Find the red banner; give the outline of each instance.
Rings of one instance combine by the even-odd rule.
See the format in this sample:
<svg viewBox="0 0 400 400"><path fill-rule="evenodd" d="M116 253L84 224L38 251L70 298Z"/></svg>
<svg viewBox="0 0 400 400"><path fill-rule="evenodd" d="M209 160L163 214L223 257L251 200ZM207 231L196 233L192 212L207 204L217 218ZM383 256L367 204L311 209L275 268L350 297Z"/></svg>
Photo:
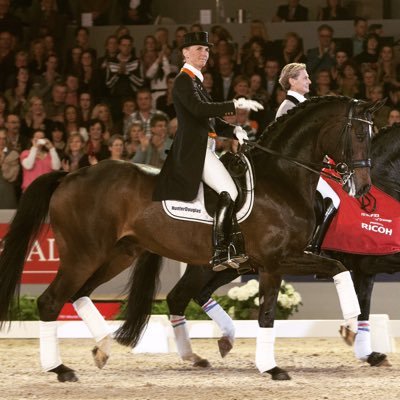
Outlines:
<svg viewBox="0 0 400 400"><path fill-rule="evenodd" d="M59 261L58 252L56 247L53 232L47 223L44 226L43 234L34 242L27 258L22 276L21 283L26 284L49 284L54 278L57 272L59 265ZM4 237L8 229L9 224L2 223L4 224L0 224L0 238Z"/></svg>

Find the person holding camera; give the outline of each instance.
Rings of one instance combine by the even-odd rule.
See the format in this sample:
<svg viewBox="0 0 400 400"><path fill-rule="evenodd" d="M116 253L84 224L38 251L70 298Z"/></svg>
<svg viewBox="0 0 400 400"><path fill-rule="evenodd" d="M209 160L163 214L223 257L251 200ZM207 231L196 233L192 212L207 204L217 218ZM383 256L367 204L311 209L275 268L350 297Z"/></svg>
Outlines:
<svg viewBox="0 0 400 400"><path fill-rule="evenodd" d="M55 147L49 139L45 138L45 133L41 130L35 130L32 136L30 149L22 151L20 158L23 174L21 187L23 192L38 176L60 169L61 163Z"/></svg>

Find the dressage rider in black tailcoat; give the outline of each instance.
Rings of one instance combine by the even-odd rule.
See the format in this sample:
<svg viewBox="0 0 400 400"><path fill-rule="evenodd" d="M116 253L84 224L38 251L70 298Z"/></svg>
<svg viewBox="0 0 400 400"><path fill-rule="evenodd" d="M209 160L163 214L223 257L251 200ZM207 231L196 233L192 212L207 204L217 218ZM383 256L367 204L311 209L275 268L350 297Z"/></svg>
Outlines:
<svg viewBox="0 0 400 400"><path fill-rule="evenodd" d="M212 45L208 40L208 32L190 32L185 35L182 48L185 63L181 71L174 81L173 99L178 121L178 126L173 145L169 153L159 176L153 196L154 201L169 200L192 201L197 197L199 185L202 180L219 194L219 198L213 226L213 240L214 254L211 261L215 270L222 270L229 266L236 268L248 258L245 253L244 242L238 225L235 220L234 205L238 192L232 179L222 163L215 154L215 136L219 135L230 138L236 138L241 143L247 138L247 134L241 127L232 125L225 122L221 117L234 115L236 108L252 109L256 111L263 108L260 104L251 100L241 99L223 102L213 102L202 84L203 78L201 70L206 64L209 56L209 49ZM233 234L235 238L235 246L231 246Z"/></svg>

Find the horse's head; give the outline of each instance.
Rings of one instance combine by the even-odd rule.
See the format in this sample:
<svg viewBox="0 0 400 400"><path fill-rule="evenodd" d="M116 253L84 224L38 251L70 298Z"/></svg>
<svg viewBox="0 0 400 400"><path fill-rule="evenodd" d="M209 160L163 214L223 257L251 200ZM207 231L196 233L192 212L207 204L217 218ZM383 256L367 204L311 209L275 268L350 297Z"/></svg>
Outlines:
<svg viewBox="0 0 400 400"><path fill-rule="evenodd" d="M345 125L343 129L341 146L336 146L337 152L333 157L337 164L336 170L340 175L342 179L342 187L350 196L359 197L368 192L371 185L370 170L371 164L370 151L372 135L372 114L376 111L383 105L385 101L378 101L371 103L351 99L350 101Z"/></svg>

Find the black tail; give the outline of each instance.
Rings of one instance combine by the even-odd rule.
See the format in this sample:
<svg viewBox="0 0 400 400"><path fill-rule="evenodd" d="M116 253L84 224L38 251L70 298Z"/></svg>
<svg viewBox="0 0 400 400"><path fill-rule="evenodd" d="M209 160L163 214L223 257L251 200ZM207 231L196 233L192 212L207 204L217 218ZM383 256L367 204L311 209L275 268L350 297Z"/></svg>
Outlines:
<svg viewBox="0 0 400 400"><path fill-rule="evenodd" d="M147 323L151 314L152 303L157 292L159 281L159 276L161 269L161 263L162 259L159 255L145 251L139 258L132 272L130 282L130 289L126 311L126 317L125 321L115 334L115 339L121 344L134 347L139 341L141 334Z"/></svg>
<svg viewBox="0 0 400 400"><path fill-rule="evenodd" d="M42 225L45 220L48 213L50 200L55 190L66 173L62 171L58 171L43 175L36 179L27 189L21 198L17 211L9 228L8 232L2 241L2 251L0 257L0 328L5 320L9 320L14 295L19 295L19 284L20 279L28 252L33 242L38 235Z"/></svg>

